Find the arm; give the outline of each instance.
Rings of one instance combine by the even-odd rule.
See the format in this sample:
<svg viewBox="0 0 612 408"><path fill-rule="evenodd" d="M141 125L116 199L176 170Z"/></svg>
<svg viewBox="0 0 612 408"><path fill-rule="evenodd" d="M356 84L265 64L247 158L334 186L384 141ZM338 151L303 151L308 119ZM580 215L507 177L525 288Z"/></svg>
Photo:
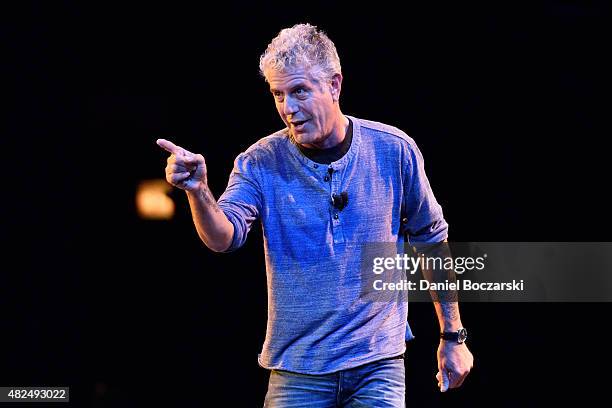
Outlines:
<svg viewBox="0 0 612 408"><path fill-rule="evenodd" d="M473 356L465 342L460 344L456 342L440 339L440 343L437 350L438 370L436 377L441 392L445 392L450 388L455 388L460 387L472 368L473 366ZM435 302L436 311L440 324L441 330L446 331L453 332L462 327L459 312L458 302Z"/></svg>
<svg viewBox="0 0 612 408"><path fill-rule="evenodd" d="M231 244L234 232L234 227L217 203L207 184L207 172L205 160L202 155L192 153L164 139L158 139L157 144L171 154L166 167L166 179L172 185L186 191L195 227L200 238L209 249L218 252L226 250Z"/></svg>
<svg viewBox="0 0 612 408"><path fill-rule="evenodd" d="M459 311L457 291L453 290L430 290L436 313L441 331L457 331L462 325ZM416 251L423 254L428 258L439 258L444 259L451 256L450 250L446 238L443 242L435 244L420 244L421 249ZM443 269L426 268L424 264L422 270L424 278L430 283L443 283L447 281L453 283L457 282L454 272ZM430 264L436 265L434 262Z"/></svg>
<svg viewBox="0 0 612 408"><path fill-rule="evenodd" d="M187 191L187 195L191 210L193 220L200 239L204 242L207 247L216 252L222 252L229 248L233 239L234 229L233 225L219 207L207 184L203 183L197 190Z"/></svg>
<svg viewBox="0 0 612 408"><path fill-rule="evenodd" d="M441 339L437 350L438 366L438 372L436 376L440 389L443 393L449 388L455 388L461 386L473 366L473 357L466 344ZM462 327L457 292L456 290L430 290L439 323L440 331L455 332ZM423 267L423 276L431 283L456 282L455 274L453 270L448 271L443 268L439 270L435 268L429 269ZM441 243L429 245L422 252L427 257L445 259L452 256L446 239Z"/></svg>
<svg viewBox="0 0 612 408"><path fill-rule="evenodd" d="M451 256L446 237L448 226L443 216L441 207L437 202L431 188L425 172L423 156L415 143L411 143L409 151L406 156L405 179L405 205L407 216L407 221L404 232L416 238L417 251L428 257L444 257ZM455 343L440 339L437 355L438 359L438 372L436 376L441 391L445 392L449 388L460 387L473 365L473 357L465 343ZM452 290L431 290L431 294L441 331L455 331L462 326L456 292ZM447 271L442 268L438 270L429 270L422 268L423 276L430 282L456 282L454 270Z"/></svg>

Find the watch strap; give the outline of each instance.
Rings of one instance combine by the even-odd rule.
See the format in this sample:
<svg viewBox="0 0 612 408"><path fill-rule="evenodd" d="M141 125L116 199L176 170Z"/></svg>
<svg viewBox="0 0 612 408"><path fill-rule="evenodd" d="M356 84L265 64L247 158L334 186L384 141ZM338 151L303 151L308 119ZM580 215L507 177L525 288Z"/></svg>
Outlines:
<svg viewBox="0 0 612 408"><path fill-rule="evenodd" d="M459 333L455 332L442 332L444 333L440 333L440 337L442 340L453 341L458 341L459 339Z"/></svg>
<svg viewBox="0 0 612 408"><path fill-rule="evenodd" d="M459 343L464 343L467 338L467 330L462 327L457 330L458 331L450 332L443 332L440 334L440 338L447 341L451 341Z"/></svg>

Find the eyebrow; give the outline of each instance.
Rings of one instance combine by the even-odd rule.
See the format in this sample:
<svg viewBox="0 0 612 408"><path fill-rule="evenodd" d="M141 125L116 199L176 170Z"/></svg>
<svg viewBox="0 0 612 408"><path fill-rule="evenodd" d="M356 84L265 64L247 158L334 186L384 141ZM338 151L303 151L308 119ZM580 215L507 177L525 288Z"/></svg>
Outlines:
<svg viewBox="0 0 612 408"><path fill-rule="evenodd" d="M302 88L307 89L307 87L305 83L300 83L295 85L290 88L290 92L292 92L299 88ZM270 92L274 93L275 92L279 91L278 89L274 88L270 88Z"/></svg>

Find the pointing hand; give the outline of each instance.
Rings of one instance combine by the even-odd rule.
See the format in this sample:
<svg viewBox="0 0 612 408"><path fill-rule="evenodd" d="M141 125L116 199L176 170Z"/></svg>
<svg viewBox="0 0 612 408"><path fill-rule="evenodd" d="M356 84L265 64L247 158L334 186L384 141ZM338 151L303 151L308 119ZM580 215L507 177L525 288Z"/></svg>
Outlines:
<svg viewBox="0 0 612 408"><path fill-rule="evenodd" d="M202 155L192 153L185 149L165 139L158 139L156 143L162 148L171 154L167 160L167 165L165 169L166 179L171 185L186 191L195 191L202 185L207 183L206 175L207 175L205 159Z"/></svg>

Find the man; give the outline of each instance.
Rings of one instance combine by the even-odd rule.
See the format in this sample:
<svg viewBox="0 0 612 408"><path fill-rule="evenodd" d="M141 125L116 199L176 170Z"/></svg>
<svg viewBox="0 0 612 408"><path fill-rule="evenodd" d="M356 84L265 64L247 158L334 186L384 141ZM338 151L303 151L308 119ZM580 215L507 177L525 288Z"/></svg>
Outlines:
<svg viewBox="0 0 612 408"><path fill-rule="evenodd" d="M335 45L323 32L308 24L300 24L283 30L273 39L260 59L260 70L268 83L278 111L287 128L260 140L236 158L226 191L216 202L207 185L205 159L161 138L157 143L171 153L166 170L167 182L186 191L197 232L205 244L214 251L227 252L235 250L243 244L253 222L259 218L263 227L268 289L268 326L259 364L271 371L265 405L270 407L337 406L403 407L405 395L404 360L405 342L413 337L407 322L407 304L403 302L366 302L360 295L360 245L367 242L403 242L405 232L415 245L443 242L447 237L447 225L425 175L422 157L413 140L394 127L345 115L340 110L339 101L343 77ZM462 328L457 302L435 302L442 331L449 332L447 340L441 339L438 351L438 383L442 391L460 386L472 366L473 358L462 339L454 335Z"/></svg>

